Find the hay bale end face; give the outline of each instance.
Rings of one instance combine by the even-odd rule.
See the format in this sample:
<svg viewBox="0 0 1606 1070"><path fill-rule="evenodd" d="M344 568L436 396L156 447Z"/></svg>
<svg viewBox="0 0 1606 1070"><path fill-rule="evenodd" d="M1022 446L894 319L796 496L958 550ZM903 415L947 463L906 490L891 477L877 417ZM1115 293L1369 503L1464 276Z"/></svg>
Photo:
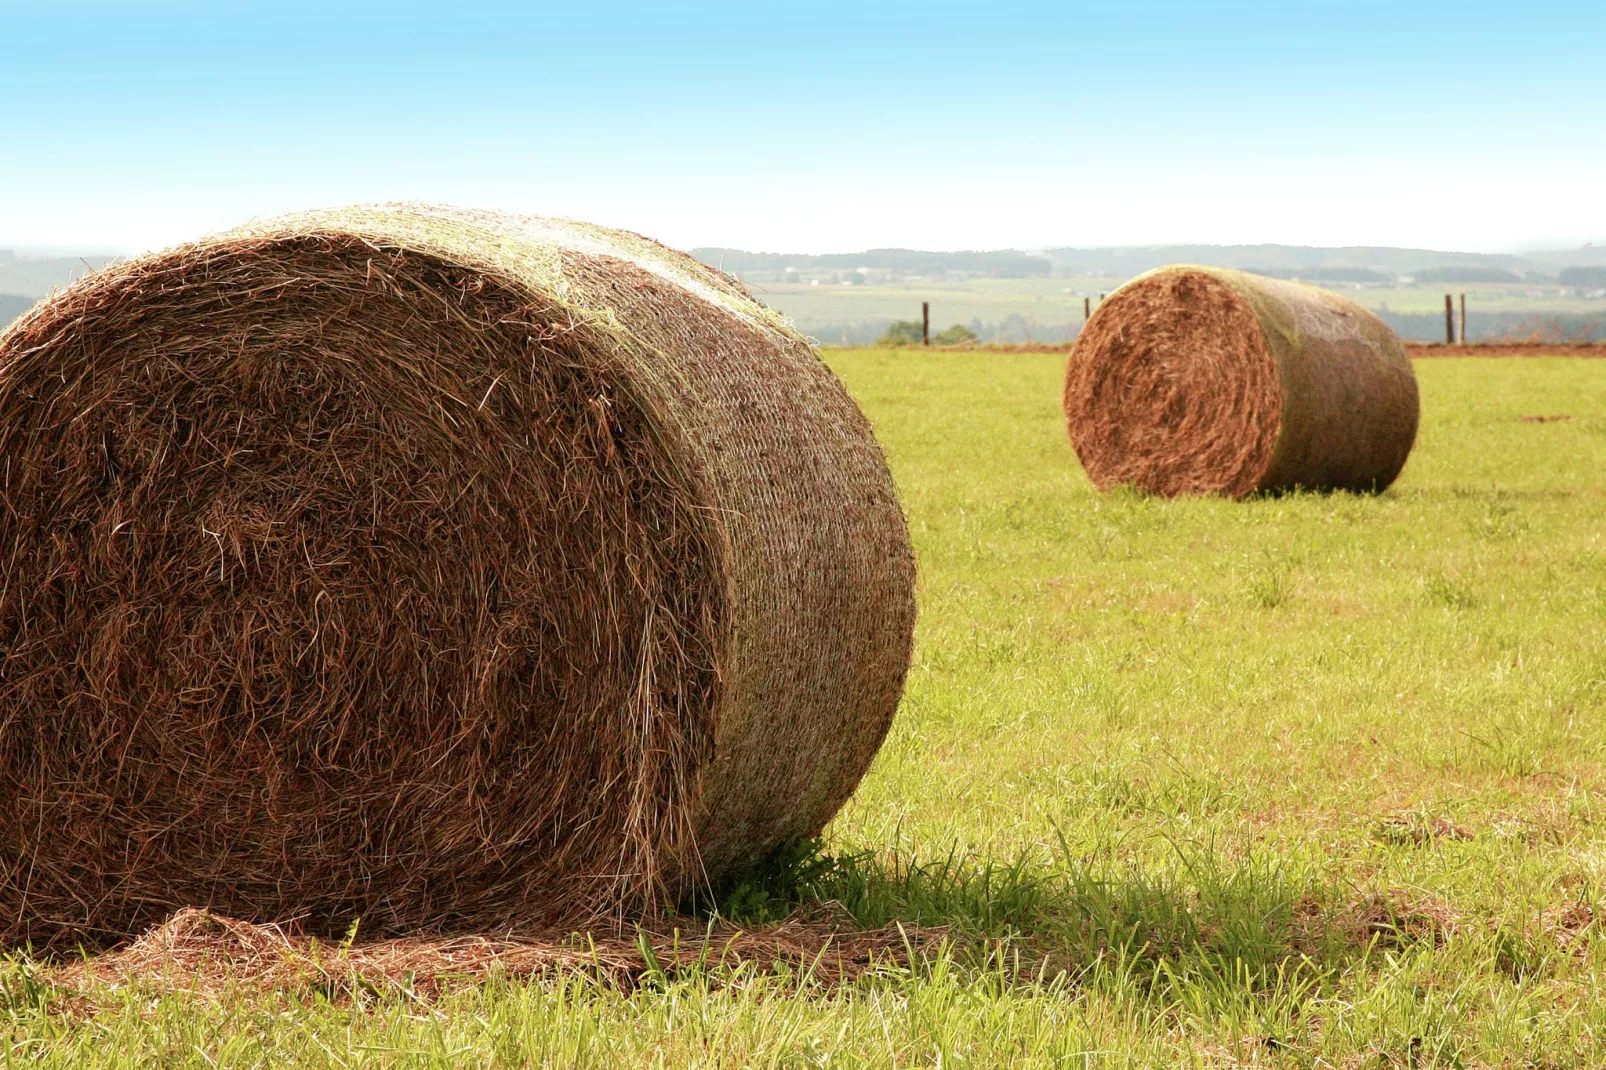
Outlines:
<svg viewBox="0 0 1606 1070"><path fill-rule="evenodd" d="M1160 495L1219 494L1237 497L1292 488L1382 491L1398 476L1414 443L1420 407L1414 372L1399 340L1377 316L1340 296L1319 289L1224 269L1180 266L1160 269L1124 285L1097 309L1074 346L1065 377L1064 411L1074 447L1092 481L1101 489L1127 484Z"/></svg>
<svg viewBox="0 0 1606 1070"><path fill-rule="evenodd" d="M530 929L648 911L724 876L790 838L815 834L852 792L883 738L902 691L914 615L909 537L883 457L860 411L806 343L726 276L638 236L571 223L402 205L333 211L280 220L108 268L37 307L0 336L0 573L0 939L41 944L117 940L190 905L256 921L299 919L314 933L465 929Z"/></svg>

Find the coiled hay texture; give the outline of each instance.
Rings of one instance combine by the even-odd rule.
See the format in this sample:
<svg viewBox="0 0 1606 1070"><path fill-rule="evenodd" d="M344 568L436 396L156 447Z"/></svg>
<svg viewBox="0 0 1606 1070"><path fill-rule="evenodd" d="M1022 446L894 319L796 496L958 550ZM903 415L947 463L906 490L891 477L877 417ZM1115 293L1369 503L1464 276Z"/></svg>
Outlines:
<svg viewBox="0 0 1606 1070"><path fill-rule="evenodd" d="M807 343L724 275L636 235L558 221L398 205L321 212L265 224L105 269L41 305L0 336L0 647L0 938L41 943L119 939L190 905L258 922L297 919L312 933L339 933L358 917L365 933L536 928L647 912L719 880L788 839L815 834L853 791L890 725L908 664L914 608L909 537L883 457L862 414Z"/></svg>
<svg viewBox="0 0 1606 1070"><path fill-rule="evenodd" d="M1159 269L1125 284L1101 305L1079 337L1068 363L1063 404L1070 438L1090 478L1101 490L1124 484L1162 495L1221 494L1235 497L1294 488L1381 491L1397 477L1413 446L1420 410L1415 374L1399 340L1375 314L1324 290L1224 269L1180 266Z"/></svg>

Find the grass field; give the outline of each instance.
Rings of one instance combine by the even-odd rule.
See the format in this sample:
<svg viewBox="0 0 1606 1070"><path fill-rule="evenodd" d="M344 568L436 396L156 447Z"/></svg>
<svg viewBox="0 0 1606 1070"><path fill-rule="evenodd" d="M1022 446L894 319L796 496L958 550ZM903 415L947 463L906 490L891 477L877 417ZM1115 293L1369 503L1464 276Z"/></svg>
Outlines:
<svg viewBox="0 0 1606 1070"><path fill-rule="evenodd" d="M224 999L106 991L92 1013L57 997L25 959L0 970L0 1013L9 1065L954 1067L1031 1066L1579 1066L1606 1063L1606 645L1606 483L1606 361L1450 359L1418 363L1425 415L1417 449L1397 486L1381 497L1299 495L1241 503L1095 495L1071 455L1056 413L1060 356L844 351L830 358L877 426L905 498L923 573L918 647L904 708L875 767L816 855L742 896L754 921L812 899L838 899L862 922L952 926L945 953L834 990L789 973L692 971L626 992L584 981L485 984L435 1003L384 993L337 1005L303 993Z"/></svg>

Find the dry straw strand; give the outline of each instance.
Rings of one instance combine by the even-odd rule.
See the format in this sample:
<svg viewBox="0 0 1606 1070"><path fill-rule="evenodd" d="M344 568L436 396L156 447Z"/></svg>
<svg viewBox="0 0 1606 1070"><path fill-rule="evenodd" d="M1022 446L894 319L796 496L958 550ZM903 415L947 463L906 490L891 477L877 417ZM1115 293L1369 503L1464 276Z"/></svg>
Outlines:
<svg viewBox="0 0 1606 1070"><path fill-rule="evenodd" d="M914 609L912 551L884 458L859 410L805 341L728 277L640 236L575 223L415 205L379 205L286 217L106 268L38 306L0 335L0 650L0 914L5 942L117 942L189 906L256 923L300 918L313 936L337 935L357 917L367 933L528 929L650 914L796 837L814 835L853 791L890 724L908 663Z"/></svg>

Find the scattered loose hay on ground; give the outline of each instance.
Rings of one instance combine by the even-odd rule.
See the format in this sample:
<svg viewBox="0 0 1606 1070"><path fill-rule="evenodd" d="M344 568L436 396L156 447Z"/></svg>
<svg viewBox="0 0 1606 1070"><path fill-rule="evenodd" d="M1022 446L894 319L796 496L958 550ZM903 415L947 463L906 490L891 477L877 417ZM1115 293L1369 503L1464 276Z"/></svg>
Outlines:
<svg viewBox="0 0 1606 1070"><path fill-rule="evenodd" d="M34 309L0 336L0 545L0 794L0 940L59 946L125 940L190 905L258 923L299 919L311 936L337 936L359 917L365 934L522 930L649 914L796 837L813 835L851 793L882 739L899 698L911 643L913 559L883 454L855 405L805 342L725 276L641 237L579 224L400 205L324 212L260 225L102 270Z"/></svg>
<svg viewBox="0 0 1606 1070"><path fill-rule="evenodd" d="M724 923L709 925L694 919L667 919L631 935L405 937L347 943L321 941L278 925L253 924L188 907L123 948L97 956L70 959L41 971L41 978L71 998L95 1001L99 989L134 985L149 993L184 992L215 998L236 991L318 992L340 999L359 989L432 998L493 978L517 981L558 976L580 976L627 990L654 976L667 980L686 970L721 971L732 981L759 972L785 971L822 987L849 983L877 968L909 968L937 951L949 935L943 927L894 926L862 931L840 917L801 917L749 930Z"/></svg>
<svg viewBox="0 0 1606 1070"><path fill-rule="evenodd" d="M1071 440L1091 480L1102 489L1128 484L1156 494L1214 493L1235 496L1292 488L1381 490L1396 478L1414 443L1419 408L1416 379L1399 341L1375 315L1342 298L1313 288L1222 269L1172 266L1140 277L1120 288L1100 306L1077 341L1068 363L1063 402Z"/></svg>

